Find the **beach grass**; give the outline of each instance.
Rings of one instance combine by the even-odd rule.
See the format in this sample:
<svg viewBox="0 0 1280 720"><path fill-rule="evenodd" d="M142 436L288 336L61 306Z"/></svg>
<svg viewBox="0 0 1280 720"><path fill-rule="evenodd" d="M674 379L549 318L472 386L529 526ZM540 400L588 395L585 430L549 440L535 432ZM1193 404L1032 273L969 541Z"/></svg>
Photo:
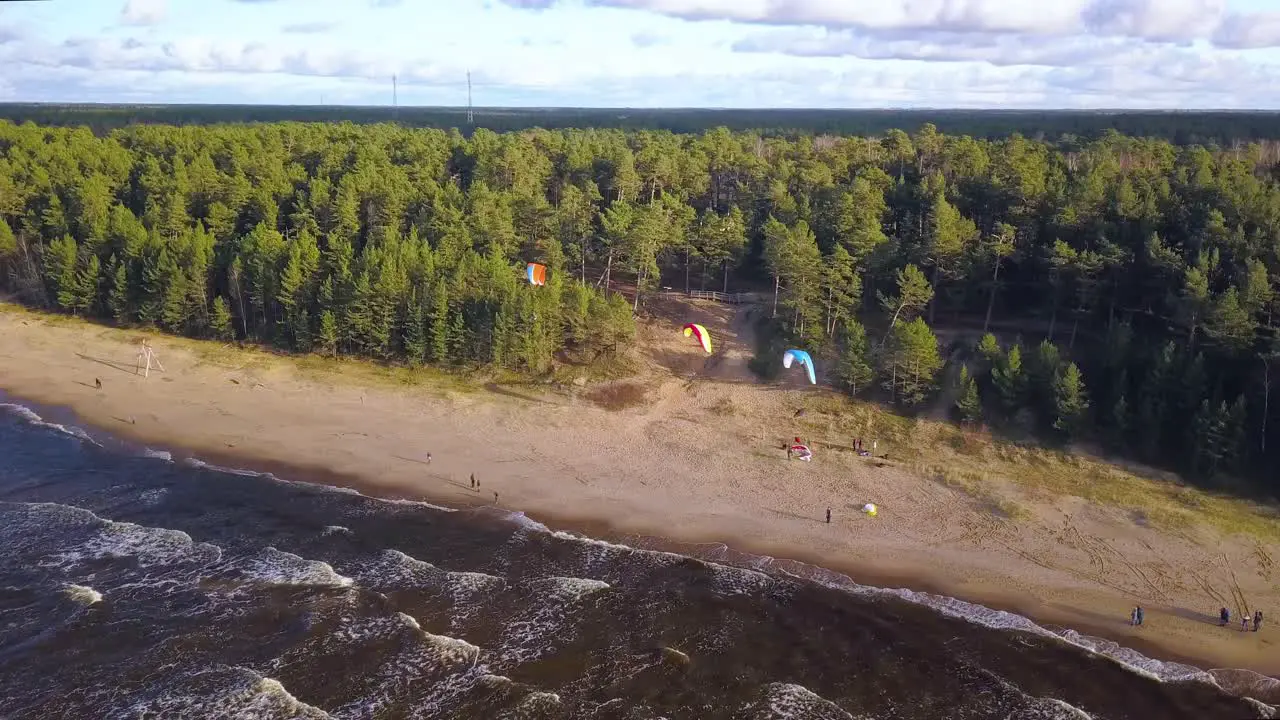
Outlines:
<svg viewBox="0 0 1280 720"><path fill-rule="evenodd" d="M1185 530L1200 524L1227 534L1241 534L1265 541L1280 541L1280 506L1227 495L1190 485L1173 474L1127 464L1121 465L1079 449L1064 449L1001 438L984 431L963 429L947 422L901 416L875 404L851 399L830 392L797 399L796 406L807 409L800 425L816 439L845 445L859 437L869 451L875 442L877 456L961 491L1014 520L1027 515L1008 489L1028 498L1078 497L1097 504L1126 510L1137 522L1164 530Z"/></svg>

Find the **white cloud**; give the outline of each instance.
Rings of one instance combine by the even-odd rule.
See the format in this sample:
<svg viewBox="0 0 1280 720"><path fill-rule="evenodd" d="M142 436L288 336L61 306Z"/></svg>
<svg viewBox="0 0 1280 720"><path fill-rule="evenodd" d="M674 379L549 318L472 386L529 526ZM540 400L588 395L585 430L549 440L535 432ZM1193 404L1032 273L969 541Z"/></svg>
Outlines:
<svg viewBox="0 0 1280 720"><path fill-rule="evenodd" d="M166 22L143 31L101 27L117 23L120 5L104 7L95 0L63 0L81 10L57 15L37 10L43 3L17 3L33 10L4 12L22 32L0 32L0 74L10 98L49 101L320 102L391 103L391 75L398 75L401 104L458 104L466 102L466 72L472 71L476 104L525 105L787 107L1233 107L1280 108L1280 54L1267 49L1280 44L1280 13L1241 15L1265 0L1214 0L1000 0L450 0L450 5L420 0L381 14L370 9L386 0L313 0L183 3L130 1L121 15L137 22Z"/></svg>
<svg viewBox="0 0 1280 720"><path fill-rule="evenodd" d="M1222 47L1231 48L1254 49L1280 46L1280 11L1247 15L1235 14L1228 16L1218 29L1214 37L1214 43Z"/></svg>
<svg viewBox="0 0 1280 720"><path fill-rule="evenodd" d="M128 25L143 26L156 24L163 21L167 13L167 0L127 0L121 12L121 23Z"/></svg>
<svg viewBox="0 0 1280 720"><path fill-rule="evenodd" d="M870 0L861 3L850 0L582 0L587 6L639 11L692 21L716 21L775 26L808 26L855 31L902 41L919 32L987 35L1012 33L1036 36L1088 35L1133 38L1158 42L1182 42L1198 39L1212 39L1226 47L1280 47L1280 12L1245 15L1227 14L1227 0L965 0ZM546 9L561 4L564 0L498 0L511 8Z"/></svg>

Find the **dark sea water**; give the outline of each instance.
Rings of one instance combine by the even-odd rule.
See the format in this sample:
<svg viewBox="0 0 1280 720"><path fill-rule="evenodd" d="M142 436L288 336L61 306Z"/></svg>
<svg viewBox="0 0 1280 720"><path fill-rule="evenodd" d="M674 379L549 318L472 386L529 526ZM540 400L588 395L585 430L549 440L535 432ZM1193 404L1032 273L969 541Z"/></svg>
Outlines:
<svg viewBox="0 0 1280 720"><path fill-rule="evenodd" d="M552 531L517 514L445 509L178 460L48 421L21 405L0 402L0 718L519 718L523 719L908 718L1272 718L1273 708L1239 693L1275 702L1275 681L1244 671L1204 671L1152 660L1113 644L1036 626L1026 619L937 596L869 588L820 569L702 547L702 558L612 544Z"/></svg>

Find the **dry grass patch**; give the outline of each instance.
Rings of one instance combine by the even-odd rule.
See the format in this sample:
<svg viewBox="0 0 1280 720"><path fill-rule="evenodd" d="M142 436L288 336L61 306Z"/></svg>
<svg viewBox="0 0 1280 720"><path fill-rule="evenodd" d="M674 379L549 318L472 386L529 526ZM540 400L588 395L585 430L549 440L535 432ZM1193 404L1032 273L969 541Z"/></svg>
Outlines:
<svg viewBox="0 0 1280 720"><path fill-rule="evenodd" d="M585 397L600 407L612 411L619 411L641 405L645 402L649 391L642 385L632 382L618 382L610 384L598 386L586 392Z"/></svg>

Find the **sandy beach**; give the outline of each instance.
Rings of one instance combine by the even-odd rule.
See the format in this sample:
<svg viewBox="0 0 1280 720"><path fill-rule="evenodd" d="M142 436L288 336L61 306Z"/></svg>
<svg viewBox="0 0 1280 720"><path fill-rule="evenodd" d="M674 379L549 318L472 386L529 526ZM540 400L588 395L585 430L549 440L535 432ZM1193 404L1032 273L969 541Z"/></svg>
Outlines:
<svg viewBox="0 0 1280 720"><path fill-rule="evenodd" d="M751 343L745 310L682 303L675 311L709 327L719 346L711 359L666 322L642 323L637 353L640 372L627 386L647 390L643 402L616 411L600 407L601 389L544 390L444 381L397 384L359 364L303 360L148 334L164 368L146 378L135 372L138 333L0 308L0 389L14 397L71 409L83 422L154 447L179 448L224 464L325 477L371 493L423 499L451 506L494 503L554 526L618 538L642 534L687 543L722 542L737 550L803 561L842 571L860 583L926 590L1026 615L1040 622L1112 639L1161 659L1186 661L1204 668L1245 668L1272 675L1280 673L1273 619L1256 633L1216 627L1221 605L1278 616L1280 592L1271 564L1280 547L1202 527L1163 532L1135 519L1132 512L1068 496L1045 496L993 479L986 502L897 462L892 444L876 441L882 460L859 458L849 447L854 437L810 436L814 462L788 461L782 442L822 421L820 408L796 413L824 394L786 374L778 384L760 384L747 369ZM988 498L1007 497L1023 510L1015 518L999 511ZM1129 627L1129 611L1136 603L1146 610L1145 627ZM881 507L875 519L858 511L868 501Z"/></svg>

